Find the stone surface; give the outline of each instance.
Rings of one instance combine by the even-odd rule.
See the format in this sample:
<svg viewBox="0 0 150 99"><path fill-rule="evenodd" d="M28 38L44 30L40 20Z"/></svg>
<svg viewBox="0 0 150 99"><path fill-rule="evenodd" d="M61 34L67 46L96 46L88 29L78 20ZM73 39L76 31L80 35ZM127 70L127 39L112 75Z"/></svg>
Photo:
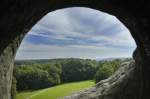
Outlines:
<svg viewBox="0 0 150 99"><path fill-rule="evenodd" d="M7 47L4 51L3 54L0 55L0 64L1 62L0 67L0 99L11 99L11 89L10 91L11 87L12 78L14 63L13 65L14 61L15 53L19 45L21 40L23 37L23 35L20 35L22 36L16 38L14 41L15 42L13 42L9 45Z"/></svg>
<svg viewBox="0 0 150 99"><path fill-rule="evenodd" d="M15 39L22 35L26 34L39 19L49 12L52 11L63 8L70 7L76 7L74 6L83 7L88 7L102 11L103 11L116 16L119 20L125 24L125 25L130 31L137 44L137 48L135 52L134 53L135 64L137 71L136 71L138 76L139 76L138 82L140 83L138 87L139 89L137 90L141 93L134 95L140 97L132 99L150 99L149 91L150 89L150 77L146 77L150 74L150 37L149 33L150 25L150 18L149 14L150 8L150 1L148 0L1 0L0 3L0 15L1 13L0 20L0 99L10 99L10 95L11 77L13 66L13 60L18 47L15 42L18 42L18 46L20 43L22 38L19 40ZM121 86L123 85L119 85L117 86Z"/></svg>
<svg viewBox="0 0 150 99"><path fill-rule="evenodd" d="M96 84L96 86L89 89L83 90L79 92L77 92L69 96L64 97L63 99L138 99L139 96L138 79L139 78L137 74L136 69L134 62L127 62L122 64L120 69L119 70L115 72L115 74L108 78L108 79L100 81L100 82Z"/></svg>

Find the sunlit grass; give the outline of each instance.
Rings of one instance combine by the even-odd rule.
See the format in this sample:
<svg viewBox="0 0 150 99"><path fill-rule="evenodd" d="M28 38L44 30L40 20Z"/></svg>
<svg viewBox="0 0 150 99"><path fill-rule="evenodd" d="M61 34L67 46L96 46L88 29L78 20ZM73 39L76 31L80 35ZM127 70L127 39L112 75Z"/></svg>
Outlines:
<svg viewBox="0 0 150 99"><path fill-rule="evenodd" d="M63 97L68 95L74 92L85 89L85 88L89 88L95 84L94 81L82 81L80 82L76 82L64 84L49 88L35 91L24 92L18 93L17 98L18 99L57 99L59 97Z"/></svg>

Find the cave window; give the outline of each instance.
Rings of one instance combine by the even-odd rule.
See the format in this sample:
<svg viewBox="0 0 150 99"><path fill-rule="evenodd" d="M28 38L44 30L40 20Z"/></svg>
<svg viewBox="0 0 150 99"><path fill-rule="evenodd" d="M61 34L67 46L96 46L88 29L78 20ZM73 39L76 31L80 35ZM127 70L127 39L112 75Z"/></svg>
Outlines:
<svg viewBox="0 0 150 99"><path fill-rule="evenodd" d="M104 60L121 59L132 58L132 54L134 50L136 47L136 45L129 31L115 16L96 10L90 8L80 7L74 7L72 8L67 8L54 11L49 13L40 20L27 34L24 38L19 48L15 58L16 60L15 64L16 63L21 63L18 61L23 60L40 60L42 63L41 59L71 59L69 58L78 59L92 60L99 61ZM74 79L72 80L74 81L79 80L79 78L81 75ZM68 82L68 78L63 78L64 82ZM24 86L25 89L28 89L28 86ZM83 76L81 76L85 79L87 77ZM42 88L46 86L48 86L47 85L40 87ZM32 63L34 61L28 61ZM89 75L86 72L85 75ZM111 70L107 72L112 72ZM103 68L104 70L107 68Z"/></svg>

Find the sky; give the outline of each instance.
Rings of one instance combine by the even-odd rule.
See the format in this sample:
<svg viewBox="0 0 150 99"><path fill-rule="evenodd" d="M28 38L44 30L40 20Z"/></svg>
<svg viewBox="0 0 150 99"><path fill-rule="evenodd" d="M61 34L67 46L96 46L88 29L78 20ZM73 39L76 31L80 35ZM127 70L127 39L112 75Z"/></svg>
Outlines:
<svg viewBox="0 0 150 99"><path fill-rule="evenodd" d="M29 59L42 59L63 58L73 58L96 59L109 58L128 57L132 57L133 52L136 47L136 45L129 31L116 17L100 11L88 8L79 7L76 7L72 8L67 8L54 11L49 13L42 18L27 34L23 40L18 50L15 58L16 60Z"/></svg>

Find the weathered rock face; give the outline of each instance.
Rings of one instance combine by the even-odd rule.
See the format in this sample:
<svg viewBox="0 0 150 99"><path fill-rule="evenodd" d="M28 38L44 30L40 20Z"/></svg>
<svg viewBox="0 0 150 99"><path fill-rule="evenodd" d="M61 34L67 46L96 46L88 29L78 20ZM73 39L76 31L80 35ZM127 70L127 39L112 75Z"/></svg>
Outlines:
<svg viewBox="0 0 150 99"><path fill-rule="evenodd" d="M139 84L138 80L139 78L137 74L138 73L134 63L132 61L131 63L127 62L123 64L122 64L121 68L113 75L109 78L105 80L103 80L98 83L97 83L95 87L78 92L73 94L73 95L62 98L65 99L138 99L139 97Z"/></svg>
<svg viewBox="0 0 150 99"><path fill-rule="evenodd" d="M4 50L3 54L0 55L0 99L11 99L11 89L10 91L11 87L12 77L13 69L14 63L13 65L14 61L14 57L17 49L19 45L21 38L22 40L23 35L21 36L16 38L12 44L8 45L6 49Z"/></svg>
<svg viewBox="0 0 150 99"><path fill-rule="evenodd" d="M124 23L129 29L132 35L136 42L137 46L137 48L134 54L134 57L137 70L137 75L141 78L137 81L140 83L138 87L140 93L134 96L140 96L137 98L132 98L135 99L150 99L149 91L150 89L150 77L147 77L150 73L150 39L149 31L150 27L150 17L148 12L150 11L150 1L148 0L1 0L0 7L0 14L1 12L0 21L0 80L0 99L10 99L10 94L11 78L13 66L13 61L17 48L21 41L21 38L20 40L16 40L16 38L20 37L22 35L26 34L39 19L47 13L54 10L67 7L72 7L77 6L84 7L88 7L106 12L114 15ZM128 90L133 90L137 91L134 89L130 89ZM121 86L123 85L119 85L117 86Z"/></svg>
<svg viewBox="0 0 150 99"><path fill-rule="evenodd" d="M0 84L0 98L5 99L10 99L11 94L10 96L11 82L12 78L11 78L13 67L13 61L12 56L13 54L11 50L13 49L9 46L5 49L5 50L3 54L3 55L0 56L0 63L4 63L2 64L0 64L0 69L1 67L0 72L0 81L1 79Z"/></svg>

